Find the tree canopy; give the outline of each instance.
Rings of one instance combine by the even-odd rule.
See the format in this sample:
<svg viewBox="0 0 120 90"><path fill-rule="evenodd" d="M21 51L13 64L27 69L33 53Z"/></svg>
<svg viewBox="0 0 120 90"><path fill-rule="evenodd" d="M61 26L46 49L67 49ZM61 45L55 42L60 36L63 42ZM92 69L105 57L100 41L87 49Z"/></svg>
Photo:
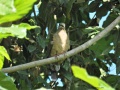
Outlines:
<svg viewBox="0 0 120 90"><path fill-rule="evenodd" d="M120 31L119 33L120 27L120 0L25 0L27 1L21 0L13 0L9 1L5 0L0 2L0 7L1 5L0 12L0 66L1 70L0 75L0 89L17 90L30 90L39 89L43 87L48 89L61 90L87 90L89 89L94 90L98 89L99 90L107 90L101 87L109 88L109 90L120 90L120 75L119 77L120 69L120 45L119 47L120 39ZM57 56L50 57L52 46L53 34L57 31L59 23L65 23L66 27L66 30L70 40L70 49L66 52ZM53 71L53 65L57 64L60 60L65 59L60 65L60 71ZM110 70L109 67L111 67L113 63L116 65L116 75L109 74ZM101 19L107 15L106 19L103 23L102 27L99 26ZM74 66L78 66L85 69L73 68ZM91 19L90 17L90 13L94 13ZM54 80L51 78L57 78ZM97 85L100 83L102 85Z"/></svg>

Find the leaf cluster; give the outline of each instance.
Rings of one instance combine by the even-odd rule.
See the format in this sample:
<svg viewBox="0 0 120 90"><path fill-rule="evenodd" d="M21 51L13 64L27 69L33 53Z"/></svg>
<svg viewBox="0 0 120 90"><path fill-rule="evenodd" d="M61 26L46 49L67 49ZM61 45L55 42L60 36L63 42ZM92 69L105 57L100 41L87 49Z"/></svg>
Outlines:
<svg viewBox="0 0 120 90"><path fill-rule="evenodd" d="M11 62L6 60L4 62L4 67L8 67L22 64L39 60L50 57L52 36L57 30L58 23L66 23L66 29L68 33L70 40L70 50L71 50L80 45L84 43L92 38L96 35L112 22L119 15L120 11L120 0L109 0L111 1L97 0L92 1L90 0L38 0L35 4L35 0L11 0L11 3L5 0L0 2L5 5L2 9L5 7L7 8L4 10L0 10L5 12L0 12L0 25L1 23L0 32L0 36L1 42L0 44L6 48L8 53L10 56ZM60 66L60 71L56 72L51 69L53 65L45 65L40 67L36 66L36 67L25 70L19 71L12 73L7 74L14 78L14 82L16 85L17 89L22 90L26 90L37 89L43 87L48 88L52 88L56 90L63 90L61 89L70 90L86 90L90 89L92 90L96 90L94 87L85 82L74 77L71 70L71 65L77 65L81 67L86 68L87 72L91 75L98 77L98 78L102 76L102 79L105 81L117 90L120 90L119 82L120 78L117 74L120 73L119 65L120 61L119 54L120 56L119 49L120 38L119 32L120 23L110 33L87 49L69 58L63 62ZM110 75L108 72L110 70L108 66L112 66L113 62L116 65L116 75ZM51 81L51 74L57 74L57 79L59 79L62 81ZM102 27L99 27L99 20L108 15L106 19L103 23ZM4 55L8 59L9 59L4 50L0 50L0 54ZM90 13L96 13L91 19L90 17ZM101 69L105 72L105 76L101 73ZM3 62L1 58L2 63L1 67L2 69ZM39 9L36 11L37 7ZM33 5L34 2L35 7ZM33 16L30 14L34 14ZM39 28L35 27L39 26Z"/></svg>

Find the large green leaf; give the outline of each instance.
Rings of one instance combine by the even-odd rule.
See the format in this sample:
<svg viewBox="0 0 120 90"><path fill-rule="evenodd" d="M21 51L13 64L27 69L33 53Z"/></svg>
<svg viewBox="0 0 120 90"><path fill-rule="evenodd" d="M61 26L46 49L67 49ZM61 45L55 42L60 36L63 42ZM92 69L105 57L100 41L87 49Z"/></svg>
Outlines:
<svg viewBox="0 0 120 90"><path fill-rule="evenodd" d="M13 0L15 1L11 0L8 2L8 0L5 0L3 3L3 0L1 0L0 3L2 3L2 7L0 8L5 8L5 10L4 14L1 14L0 19L0 25L2 23L14 21L21 18L26 15L29 11L31 8L32 10L32 6L36 0ZM4 11L3 9L0 13L2 13Z"/></svg>
<svg viewBox="0 0 120 90"><path fill-rule="evenodd" d="M0 8L1 6L0 11L0 16L9 14L17 12L16 11L16 9L14 5L14 0L1 0L0 3Z"/></svg>
<svg viewBox="0 0 120 90"><path fill-rule="evenodd" d="M77 66L72 66L72 69L74 76L80 79L81 79L86 82L97 88L99 90L116 90L110 86L102 80L96 77L88 75L87 71L83 68L81 68Z"/></svg>
<svg viewBox="0 0 120 90"><path fill-rule="evenodd" d="M0 27L0 39L3 38L8 38L6 37L11 36L15 37L15 36L19 38L23 38L26 37L27 31L28 30L38 27L36 26L29 26L31 25L24 23L22 23L18 25L13 25L10 27Z"/></svg>
<svg viewBox="0 0 120 90"><path fill-rule="evenodd" d="M0 46L0 69L3 67L4 59L5 56L9 61L10 59L10 58L6 50L3 46Z"/></svg>
<svg viewBox="0 0 120 90"><path fill-rule="evenodd" d="M17 90L17 89L15 85L10 77L5 75L3 72L0 72L0 90Z"/></svg>
<svg viewBox="0 0 120 90"><path fill-rule="evenodd" d="M0 27L0 39L3 38L7 38L5 37L11 36L15 37L15 36L19 38L23 38L26 37L26 28L21 27L17 28L19 27L11 27L3 28L5 27Z"/></svg>

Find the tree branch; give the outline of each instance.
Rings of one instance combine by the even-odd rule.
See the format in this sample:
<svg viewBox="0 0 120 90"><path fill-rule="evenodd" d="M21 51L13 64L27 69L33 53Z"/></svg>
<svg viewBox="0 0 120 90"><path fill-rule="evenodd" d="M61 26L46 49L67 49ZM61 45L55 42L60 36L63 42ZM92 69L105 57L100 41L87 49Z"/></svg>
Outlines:
<svg viewBox="0 0 120 90"><path fill-rule="evenodd" d="M24 64L11 67L5 68L4 68L0 71L6 72L4 73L9 73L21 70L23 70L38 66L40 66L52 63L61 61L63 58L67 58L72 56L84 50L89 47L96 42L102 38L114 28L120 21L120 16L118 16L113 22L102 31L97 35L96 36L85 43L79 46L74 49L71 50L64 54L62 54L58 56L57 55L57 59L56 57L52 57L45 59L39 60L32 62Z"/></svg>

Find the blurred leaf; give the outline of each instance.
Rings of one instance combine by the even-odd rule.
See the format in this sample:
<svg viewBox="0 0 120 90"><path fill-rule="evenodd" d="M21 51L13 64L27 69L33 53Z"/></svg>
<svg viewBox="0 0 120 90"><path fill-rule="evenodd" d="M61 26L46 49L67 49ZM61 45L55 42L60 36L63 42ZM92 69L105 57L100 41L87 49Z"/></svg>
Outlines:
<svg viewBox="0 0 120 90"><path fill-rule="evenodd" d="M103 81L104 80L108 83L113 87L116 86L116 90L119 90L120 88L120 84L119 86L120 82L120 76L114 75L106 75L108 76L103 77Z"/></svg>
<svg viewBox="0 0 120 90"><path fill-rule="evenodd" d="M3 72L0 72L0 87L1 90L17 90L17 89L14 83L10 77L5 75ZM5 88L3 89L1 89L1 88Z"/></svg>
<svg viewBox="0 0 120 90"><path fill-rule="evenodd" d="M80 79L81 79L86 82L97 88L99 90L116 90L114 89L102 80L96 77L88 75L87 71L83 68L81 68L77 66L73 66L71 67L73 72L74 76Z"/></svg>
<svg viewBox="0 0 120 90"><path fill-rule="evenodd" d="M15 13L16 11L16 9L14 5L14 0L1 0L0 3L0 8L1 6L0 11L0 17L3 15L12 14L10 13Z"/></svg>
<svg viewBox="0 0 120 90"><path fill-rule="evenodd" d="M113 36L109 36L106 40L106 38L103 38L90 47L89 48L94 51L94 53L96 54L96 58L97 57L108 54L111 49L112 49L112 45L111 47L110 43L113 42Z"/></svg>
<svg viewBox="0 0 120 90"><path fill-rule="evenodd" d="M114 12L120 13L120 10L117 8L113 8Z"/></svg>
<svg viewBox="0 0 120 90"><path fill-rule="evenodd" d="M16 71L20 74L28 76L27 75L29 74L25 71Z"/></svg>
<svg viewBox="0 0 120 90"><path fill-rule="evenodd" d="M4 59L5 56L9 61L10 59L10 58L6 50L3 46L0 46L0 69L3 67Z"/></svg>
<svg viewBox="0 0 120 90"><path fill-rule="evenodd" d="M107 27L109 24L113 22L118 15L111 13L110 14L103 23L103 27Z"/></svg>
<svg viewBox="0 0 120 90"><path fill-rule="evenodd" d="M33 45L29 45L28 48L29 52L32 52L37 48Z"/></svg>
<svg viewBox="0 0 120 90"><path fill-rule="evenodd" d="M30 90L28 89L32 87L28 84L26 86L26 83L24 79L22 79L20 80L21 86L21 88L28 90ZM30 81L30 83L31 83L31 82Z"/></svg>
<svg viewBox="0 0 120 90"><path fill-rule="evenodd" d="M20 27L24 27L28 30L36 28L39 28L39 26L32 26L26 23L21 23L17 26Z"/></svg>
<svg viewBox="0 0 120 90"><path fill-rule="evenodd" d="M10 59L10 58L6 50L3 46L0 46L0 54L7 58L9 61Z"/></svg>
<svg viewBox="0 0 120 90"><path fill-rule="evenodd" d="M70 19L70 12L72 8L72 6L75 1L76 0L69 0L66 6L66 13L67 19Z"/></svg>
<svg viewBox="0 0 120 90"><path fill-rule="evenodd" d="M6 37L11 36L21 38L25 38L27 33L27 29L32 29L38 27L36 26L29 26L31 25L24 23L22 23L18 25L13 25L10 27L0 27L0 39L3 38L8 38Z"/></svg>
<svg viewBox="0 0 120 90"><path fill-rule="evenodd" d="M75 90L73 89L78 90L94 90L96 89L92 89L91 85L90 85L83 81L75 78L72 78L76 81L72 83L71 86L70 90Z"/></svg>
<svg viewBox="0 0 120 90"><path fill-rule="evenodd" d="M92 32L96 32L96 34L100 32L98 31L102 31L104 29L98 26L94 26L96 27L89 27L84 29L83 32L85 34L91 33Z"/></svg>
<svg viewBox="0 0 120 90"><path fill-rule="evenodd" d="M64 63L63 68L66 70L68 70L70 65L68 64L70 63L67 59Z"/></svg>
<svg viewBox="0 0 120 90"><path fill-rule="evenodd" d="M4 62L4 56L0 54L0 69L2 69Z"/></svg>
<svg viewBox="0 0 120 90"><path fill-rule="evenodd" d="M84 0L76 0L75 4L76 3L82 3L86 1Z"/></svg>
<svg viewBox="0 0 120 90"><path fill-rule="evenodd" d="M15 37L15 36L19 38L23 38L26 37L26 28L22 27L19 27L19 28L15 26L11 26L13 27L0 27L0 39L3 38L8 38L6 37L11 36Z"/></svg>
<svg viewBox="0 0 120 90"><path fill-rule="evenodd" d="M37 38L37 40L39 44L42 48L45 48L45 39L43 38L39 35Z"/></svg>
<svg viewBox="0 0 120 90"><path fill-rule="evenodd" d="M67 79L70 81L72 81L73 75L69 72L66 70L62 68L61 71L62 75Z"/></svg>
<svg viewBox="0 0 120 90"><path fill-rule="evenodd" d="M8 13L6 15L0 16L0 25L2 23L14 21L21 18L26 15L29 11L31 8L32 10L32 5L34 4L36 0L25 0L27 1L21 0L14 0L13 2L13 0L10 2L11 1L8 2L7 0L5 1L4 2L6 3L3 3L3 6L9 10L5 10L7 11L4 13ZM9 13L11 9L11 6L13 7L14 4L15 8L12 8L13 11L17 10L15 11L17 12L13 12ZM2 1L0 1L1 4L2 2ZM3 9L2 11L4 11Z"/></svg>

